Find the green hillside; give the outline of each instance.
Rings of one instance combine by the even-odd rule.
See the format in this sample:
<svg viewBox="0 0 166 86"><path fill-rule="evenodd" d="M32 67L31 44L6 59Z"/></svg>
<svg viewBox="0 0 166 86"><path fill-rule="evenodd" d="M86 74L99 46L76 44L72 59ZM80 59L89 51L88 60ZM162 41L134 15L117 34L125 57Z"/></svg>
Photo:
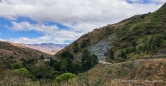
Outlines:
<svg viewBox="0 0 166 86"><path fill-rule="evenodd" d="M131 60L146 58L153 58L153 56L157 57L161 57L166 55L166 52L161 54L161 52L165 52L166 42L166 5L165 3L162 7L153 13L149 13L141 15L137 15L130 18L124 20L118 23L110 25L108 25L98 29L93 29L95 30L86 34L85 34L78 39L62 50L56 54L56 57L60 57L58 56L64 51L69 51L73 54L75 58L79 59L82 55L81 51L85 50L86 49L90 51L92 53L97 55L99 60L111 62L119 62ZM104 56L99 56L102 55Z"/></svg>

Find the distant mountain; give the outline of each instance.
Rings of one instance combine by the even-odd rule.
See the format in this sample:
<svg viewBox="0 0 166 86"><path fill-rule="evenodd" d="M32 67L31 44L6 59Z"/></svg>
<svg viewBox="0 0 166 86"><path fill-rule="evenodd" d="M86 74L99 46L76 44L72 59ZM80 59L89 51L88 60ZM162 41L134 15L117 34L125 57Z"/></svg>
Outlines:
<svg viewBox="0 0 166 86"><path fill-rule="evenodd" d="M20 44L26 47L32 48L46 53L49 54L53 55L57 53L55 52L57 52L62 49L66 46L68 45L66 44L61 44L47 43L43 43L39 44Z"/></svg>
<svg viewBox="0 0 166 86"><path fill-rule="evenodd" d="M23 46L19 44L8 42L6 42L0 41L0 59L11 59L19 61L19 60L24 59L39 59L44 56L46 59L46 57L50 57L51 55L45 53L38 50L37 50Z"/></svg>

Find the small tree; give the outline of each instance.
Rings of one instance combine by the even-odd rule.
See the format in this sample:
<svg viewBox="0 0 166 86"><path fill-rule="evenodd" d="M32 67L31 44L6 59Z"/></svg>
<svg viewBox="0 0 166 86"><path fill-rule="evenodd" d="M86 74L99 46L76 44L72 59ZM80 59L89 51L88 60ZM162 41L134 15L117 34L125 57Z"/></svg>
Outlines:
<svg viewBox="0 0 166 86"><path fill-rule="evenodd" d="M97 56L95 54L91 54L90 56L91 60L91 67L92 67L99 63Z"/></svg>
<svg viewBox="0 0 166 86"><path fill-rule="evenodd" d="M69 68L69 64L67 60L65 59L61 59L60 71L61 70L63 72L67 72Z"/></svg>
<svg viewBox="0 0 166 86"><path fill-rule="evenodd" d="M109 58L113 60L114 60L114 51L111 49L109 52Z"/></svg>
<svg viewBox="0 0 166 86"><path fill-rule="evenodd" d="M81 62L82 66L84 69L84 71L87 71L88 70L98 63L98 60L96 55L95 54L91 54L88 50L84 50L82 53L82 57Z"/></svg>
<svg viewBox="0 0 166 86"><path fill-rule="evenodd" d="M77 42L74 42L73 50L76 54L77 53L81 51L79 47L78 46Z"/></svg>
<svg viewBox="0 0 166 86"><path fill-rule="evenodd" d="M124 50L121 50L120 54L118 55L123 59L127 59L126 52L125 54Z"/></svg>

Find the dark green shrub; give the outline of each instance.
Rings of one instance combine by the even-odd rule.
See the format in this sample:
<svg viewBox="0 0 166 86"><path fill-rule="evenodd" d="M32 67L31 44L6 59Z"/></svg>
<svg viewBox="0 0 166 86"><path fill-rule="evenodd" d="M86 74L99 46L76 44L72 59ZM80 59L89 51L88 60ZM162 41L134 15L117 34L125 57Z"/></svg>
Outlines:
<svg viewBox="0 0 166 86"><path fill-rule="evenodd" d="M11 67L11 69L18 69L22 68L22 64L20 63L14 63L10 65Z"/></svg>
<svg viewBox="0 0 166 86"><path fill-rule="evenodd" d="M83 48L84 48L90 45L90 39L88 38L89 39L84 39L81 44L80 47Z"/></svg>
<svg viewBox="0 0 166 86"><path fill-rule="evenodd" d="M76 53L80 52L81 50L78 46L77 42L74 42L73 51Z"/></svg>

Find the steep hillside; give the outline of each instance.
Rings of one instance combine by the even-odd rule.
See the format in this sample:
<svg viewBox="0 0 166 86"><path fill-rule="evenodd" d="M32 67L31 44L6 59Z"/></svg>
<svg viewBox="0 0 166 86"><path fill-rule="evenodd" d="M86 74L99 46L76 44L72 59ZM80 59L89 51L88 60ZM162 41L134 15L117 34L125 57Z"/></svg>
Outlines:
<svg viewBox="0 0 166 86"><path fill-rule="evenodd" d="M36 59L38 59L44 56L46 59L46 57L50 57L51 55L44 53L40 51L25 47L19 44L18 44L7 42L0 41L0 58L3 59L1 58L6 59L12 59L16 60L27 59L33 59L31 58Z"/></svg>
<svg viewBox="0 0 166 86"><path fill-rule="evenodd" d="M164 57L166 54L165 50L166 44L166 2L162 7L153 13L149 13L141 15L137 15L130 18L124 20L118 23L110 25L108 25L98 29L93 29L95 30L86 34L85 34L75 41L56 54L57 58L63 51L70 51L73 55L74 53L75 58L81 58L82 53L80 52L85 49L89 50L92 53L97 55L99 60L113 62L119 62L128 60L132 60L142 58L151 58L155 55L157 57ZM160 54L162 51L162 55Z"/></svg>
<svg viewBox="0 0 166 86"><path fill-rule="evenodd" d="M152 60L148 59L146 60L141 60L125 62L112 64L99 64L97 65L93 68L87 72L82 74L79 76L79 80L83 81L87 86L165 86L166 82L165 83L166 78L165 73L166 75L166 60L164 59L154 59Z"/></svg>
<svg viewBox="0 0 166 86"><path fill-rule="evenodd" d="M57 52L64 48L64 47L68 45L66 44L59 44L47 43L43 43L41 44L21 44L21 45L31 48L44 52L48 54L55 55L56 53Z"/></svg>

